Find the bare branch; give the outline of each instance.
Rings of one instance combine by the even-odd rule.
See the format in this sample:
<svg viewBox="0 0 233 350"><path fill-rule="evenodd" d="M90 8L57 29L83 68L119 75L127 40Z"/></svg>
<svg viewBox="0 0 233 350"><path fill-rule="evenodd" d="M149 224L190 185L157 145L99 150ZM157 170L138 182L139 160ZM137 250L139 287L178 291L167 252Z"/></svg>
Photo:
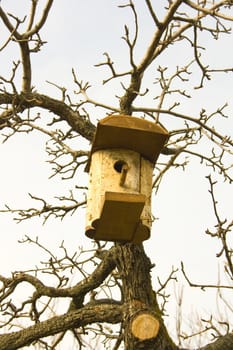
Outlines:
<svg viewBox="0 0 233 350"><path fill-rule="evenodd" d="M129 7L131 8L133 14L135 26L135 32L133 37L131 40L128 26L125 25L125 36L123 36L123 38L127 44L129 48L129 53L130 63L133 70L133 72L135 72L137 68L134 59L134 50L137 42L138 34L138 19L134 4L132 0L130 0L128 4L126 5L118 6L122 8Z"/></svg>
<svg viewBox="0 0 233 350"><path fill-rule="evenodd" d="M65 288L61 288L51 287L47 286L43 283L37 278L31 275L23 273L15 273L12 278L6 278L0 275L0 279L4 286L1 291L2 293L1 297L1 301L8 297L15 289L21 282L26 282L32 285L36 290L37 296L60 297L66 298L68 297L72 298L77 297L83 299L86 294L100 285L111 272L115 268L114 255L114 249L112 249L107 253L106 253L104 258L95 270L93 271L91 275L87 277L82 281L72 287Z"/></svg>
<svg viewBox="0 0 233 350"><path fill-rule="evenodd" d="M217 285L209 284L198 284L191 282L189 278L188 278L186 273L184 269L184 265L182 261L181 263L181 270L186 280L191 287L196 287L201 289L204 290L207 288L222 289L233 289L233 286L225 285L221 285L215 284Z"/></svg>
<svg viewBox="0 0 233 350"><path fill-rule="evenodd" d="M31 91L31 78L32 80L31 71L31 66L30 53L29 46L27 41L20 41L19 43L21 51L22 61L23 68L22 85L22 92L24 92L26 93Z"/></svg>
<svg viewBox="0 0 233 350"><path fill-rule="evenodd" d="M30 219L34 217L44 217L43 224L51 217L60 218L62 221L68 213L71 215L79 208L84 206L86 203L86 199L79 201L74 198L72 192L69 197L58 197L59 201L67 203L68 201L72 203L69 205L51 205L47 203L44 199L29 194L32 199L42 203L42 208L38 209L37 208L21 209L13 209L6 205L6 209L0 210L0 213L12 213L18 215L13 219L19 223L25 220Z"/></svg>
<svg viewBox="0 0 233 350"><path fill-rule="evenodd" d="M108 53L106 51L103 55L106 57L106 61L95 64L95 67L99 67L106 66L110 69L111 73L111 76L108 78L103 80L103 84L105 84L111 80L117 78L129 75L131 74L131 71L121 73L117 73L114 67L114 63L111 59Z"/></svg>
<svg viewBox="0 0 233 350"><path fill-rule="evenodd" d="M209 180L210 188L209 192L210 192L213 205L214 212L217 222L218 223L214 226L216 227L216 232L214 233L209 230L206 230L206 234L210 235L210 236L219 238L220 239L222 244L222 248L219 254L217 254L217 257L220 257L224 252L227 263L227 272L231 278L232 280L233 278L233 251L229 246L227 239L227 236L231 231L233 227L233 220L228 223L226 219L221 219L219 214L218 212L217 203L218 203L216 199L215 198L214 191L214 187L217 183L212 180L211 176L207 176L208 182Z"/></svg>
<svg viewBox="0 0 233 350"><path fill-rule="evenodd" d="M209 127L206 123L202 122L202 117L198 119L190 116L175 112L171 110L163 110L165 109L160 110L156 108L140 107L135 107L137 106L133 107L132 108L133 111L139 111L147 113L148 112L155 113L166 114L186 120L190 121L198 125L207 131L218 139L223 143L226 144L230 144L228 145L233 146L233 142L230 138L226 137L223 136L219 133L213 128Z"/></svg>
<svg viewBox="0 0 233 350"><path fill-rule="evenodd" d="M31 30L32 26L34 22L36 11L36 9L38 2L37 0L31 0L32 4L31 5L31 9L29 19L28 26L26 31L29 32L27 31Z"/></svg>
<svg viewBox="0 0 233 350"><path fill-rule="evenodd" d="M36 324L25 329L21 331L0 335L0 350L15 350L21 347L30 345L34 341L47 336L56 334L70 329L77 328L93 323L100 322L117 323L121 321L124 309L123 306L116 305L102 304L101 307L98 305L92 306L88 306L84 307L79 310L72 311L63 315L54 317Z"/></svg>
<svg viewBox="0 0 233 350"><path fill-rule="evenodd" d="M23 22L18 19L16 21L16 26L13 26L9 19L4 11L0 5L0 16L5 25L10 32L12 36L13 33L14 35L14 37L18 40L22 39L21 38L21 37L17 30L16 30L19 26L19 24Z"/></svg>
<svg viewBox="0 0 233 350"><path fill-rule="evenodd" d="M53 0L48 0L47 3L44 8L41 18L35 26L31 29L33 21L35 8L35 5L33 6L30 20L29 25L29 30L25 32L22 36L23 39L27 39L31 37L33 34L38 33L45 23L47 19L48 15L53 3Z"/></svg>
<svg viewBox="0 0 233 350"><path fill-rule="evenodd" d="M161 23L157 17L154 11L150 0L146 0L146 4L154 21L157 27L159 28L161 27Z"/></svg>
<svg viewBox="0 0 233 350"><path fill-rule="evenodd" d="M13 105L17 111L18 107L22 113L27 108L39 107L46 110L50 111L61 118L61 120L65 120L72 128L75 131L89 140L92 141L94 134L95 130L95 126L87 119L78 112L74 110L62 101L54 99L48 96L36 93L22 93L19 95L15 96L15 94L0 94L0 104L13 104ZM0 124L6 121L6 115L1 116L0 114ZM10 112L10 116L7 116L7 119L14 114L12 110Z"/></svg>
<svg viewBox="0 0 233 350"><path fill-rule="evenodd" d="M120 111L119 109L105 104L94 100L89 97L87 93L87 91L90 86L88 82L79 81L73 68L72 71L72 72L74 79L75 84L78 86L79 90L74 92L78 95L80 94L84 97L84 101L82 101L79 105L79 106L83 104L84 103L89 103L95 106L98 106L106 109L109 110L117 112L121 112ZM104 83L110 80L111 78L106 81L104 81ZM101 63L100 65L102 65Z"/></svg>
<svg viewBox="0 0 233 350"><path fill-rule="evenodd" d="M229 16L226 15L219 12L218 9L223 6L226 5L226 1L220 1L213 6L213 7L208 9L207 7L200 6L197 4L189 0L185 0L184 2L188 5L194 9L199 11L199 12L207 15L214 16L221 18L225 20L233 21L233 17Z"/></svg>

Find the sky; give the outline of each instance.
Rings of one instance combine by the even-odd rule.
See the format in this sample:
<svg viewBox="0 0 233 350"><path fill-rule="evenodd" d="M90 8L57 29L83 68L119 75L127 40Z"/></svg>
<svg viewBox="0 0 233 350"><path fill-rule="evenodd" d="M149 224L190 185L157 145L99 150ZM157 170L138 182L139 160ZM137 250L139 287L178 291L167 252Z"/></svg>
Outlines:
<svg viewBox="0 0 233 350"><path fill-rule="evenodd" d="M94 66L103 60L103 52L109 52L119 71L129 67L127 46L121 38L124 32L124 24L128 22L132 23L132 15L128 9L117 8L117 4L125 4L125 1L81 1L69 0L69 6L65 0L56 0L48 20L42 31L41 36L46 43L39 54L35 54L32 59L33 72L33 84L38 92L51 95L56 98L60 97L60 92L49 81L68 88L72 97L79 99L71 92L77 89L72 80L71 68L74 68L79 78L91 82L90 94L94 99L110 105L118 106L116 96L122 94L122 88L119 80L103 86L102 81L110 76L106 68ZM152 272L153 284L158 287L157 277L164 281L173 268L179 268L182 260L188 273L193 282L215 284L218 280L218 262L215 257L220 248L219 242L215 241L205 234L206 228L213 228L215 221L206 177L210 174L211 169L200 166L199 160L191 161L187 171L175 169L166 174L158 192L153 196L153 204L155 220L151 233L151 238L145 242L145 250L155 266ZM61 180L58 176L50 179L51 169L44 145L46 138L36 132L28 135L21 134L0 145L1 178L0 185L0 209L6 204L13 208L27 208L33 205L28 194L39 195L51 202L53 198L61 194L67 194L80 180L87 186L88 175L80 171L72 180ZM44 227L41 220L36 218L17 225L9 214L1 215L0 230L3 240L0 246L1 262L0 274L9 275L11 271L27 269L46 258L46 253L41 253L37 247L17 243L26 234L39 239L59 254L59 246L62 239L71 251L77 246L90 247L92 243L84 236L85 218L85 208L71 217L67 217L62 221L50 219ZM187 100L183 100L179 110L196 116L203 107L212 112L218 107L228 103L227 112L229 119L222 119L218 126L222 132L233 136L232 107L232 74L217 74L214 79L208 82L206 90L194 90L193 86L199 77L195 69L189 90L193 97ZM169 291L179 293L182 283L184 287L183 305L184 321L189 326L190 315L198 313L206 316L216 312L216 293L212 291L202 291L188 288L179 272L180 284L172 283ZM209 49L209 55L203 51L203 59L216 68L220 66L229 67L233 61L233 51L229 49L233 44L232 34L220 41L211 41L209 36L204 36L202 44ZM156 68L160 64L168 67L168 72L173 72L177 65L185 64L187 57L186 47L176 45L152 67L145 76L145 86L150 80L152 94L140 101L146 105L153 103L153 95L159 91L153 80ZM136 58L139 62L152 36L153 25L141 1L136 1L140 11L139 25L139 42L136 49ZM232 217L233 187L225 182L218 182L216 192L223 217ZM0 55L0 76L9 76L13 61L19 58L19 51L10 44ZM28 7L29 1L21 0L20 5L13 0L1 0L1 7L22 16ZM170 317L166 320L173 328L176 317L177 300L171 299L166 309ZM93 123L105 116L103 110L89 107L91 119ZM165 117L163 123L169 131L175 128L177 121ZM77 140L73 147L84 147L82 140ZM158 7L158 13L162 15L162 9ZM0 22L0 31L4 32ZM16 78L20 83L20 74Z"/></svg>

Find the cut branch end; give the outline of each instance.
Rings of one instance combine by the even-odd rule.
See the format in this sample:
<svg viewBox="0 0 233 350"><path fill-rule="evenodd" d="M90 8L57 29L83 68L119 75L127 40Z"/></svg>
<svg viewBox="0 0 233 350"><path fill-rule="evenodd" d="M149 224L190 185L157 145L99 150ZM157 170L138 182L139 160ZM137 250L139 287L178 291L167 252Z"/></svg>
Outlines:
<svg viewBox="0 0 233 350"><path fill-rule="evenodd" d="M158 333L160 326L159 321L151 314L147 312L143 312L136 315L133 319L131 323L131 331L134 337L140 340L141 341L152 339L156 337Z"/></svg>

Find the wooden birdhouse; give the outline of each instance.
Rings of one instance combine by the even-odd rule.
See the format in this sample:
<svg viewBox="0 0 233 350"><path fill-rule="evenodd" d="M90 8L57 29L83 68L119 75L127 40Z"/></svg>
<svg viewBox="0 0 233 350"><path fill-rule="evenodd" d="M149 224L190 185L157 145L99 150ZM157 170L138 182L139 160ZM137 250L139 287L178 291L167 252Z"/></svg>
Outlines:
<svg viewBox="0 0 233 350"><path fill-rule="evenodd" d="M152 221L151 216L151 204L152 176L154 165L168 137L168 133L162 126L136 117L121 115L112 115L101 120L98 124L92 147L91 153L86 170L89 171L89 188L87 202L86 229L86 235L96 240L139 243L149 238L151 225Z"/></svg>

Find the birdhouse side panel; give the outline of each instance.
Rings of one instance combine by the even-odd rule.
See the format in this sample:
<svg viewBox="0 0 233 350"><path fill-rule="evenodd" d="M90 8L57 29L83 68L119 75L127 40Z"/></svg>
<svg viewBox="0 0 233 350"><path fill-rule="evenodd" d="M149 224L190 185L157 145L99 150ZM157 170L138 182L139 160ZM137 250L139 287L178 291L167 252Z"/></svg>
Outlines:
<svg viewBox="0 0 233 350"><path fill-rule="evenodd" d="M101 199L102 185L102 155L98 152L97 152L92 155L92 159L94 160L91 164L89 172L89 179L88 192L87 199L86 220L86 225L87 227L92 226L92 221L98 218L100 212L102 207L101 204L100 197Z"/></svg>
<svg viewBox="0 0 233 350"><path fill-rule="evenodd" d="M146 196L146 200L144 208L141 216L142 222L142 223L150 228L152 224L151 203L152 183L153 170L154 168L153 164L149 161L142 157L141 158L141 170L140 175L141 193L145 195Z"/></svg>

